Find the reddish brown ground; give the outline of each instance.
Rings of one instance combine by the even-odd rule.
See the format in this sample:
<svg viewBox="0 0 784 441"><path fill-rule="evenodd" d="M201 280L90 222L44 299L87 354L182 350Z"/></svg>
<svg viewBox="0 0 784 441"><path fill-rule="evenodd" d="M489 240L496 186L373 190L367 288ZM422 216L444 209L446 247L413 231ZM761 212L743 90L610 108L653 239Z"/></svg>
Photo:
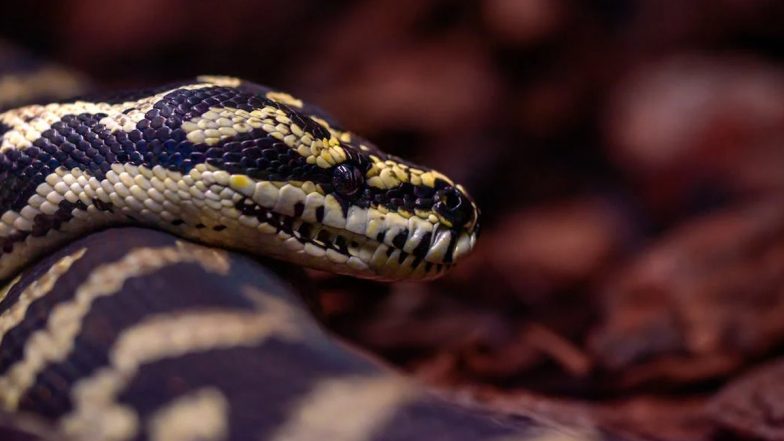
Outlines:
<svg viewBox="0 0 784 441"><path fill-rule="evenodd" d="M0 17L3 36L81 70L108 86L137 85L205 73L233 74L284 88L316 102L389 151L432 165L465 183L483 209L483 233L474 256L437 283L384 285L318 275L322 319L336 332L429 383L486 401L507 410L534 410L562 418L596 418L605 425L662 440L784 439L784 369L778 360L784 352L784 48L784 6L776 0L655 0L582 2L565 0L488 0L484 1L396 0L325 2L316 0L252 2L240 0L64 0L56 4L33 0Z"/></svg>

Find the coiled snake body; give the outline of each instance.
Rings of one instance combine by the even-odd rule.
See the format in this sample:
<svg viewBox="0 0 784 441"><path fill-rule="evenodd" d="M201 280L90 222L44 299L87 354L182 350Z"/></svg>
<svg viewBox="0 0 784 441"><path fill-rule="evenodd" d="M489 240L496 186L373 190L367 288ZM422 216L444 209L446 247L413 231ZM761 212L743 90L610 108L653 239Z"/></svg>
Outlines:
<svg viewBox="0 0 784 441"><path fill-rule="evenodd" d="M339 126L321 111L287 94L231 77L199 77L197 80L118 96L12 109L0 114L0 277L9 282L0 296L0 406L19 418L16 423L32 429L25 436L75 440L248 440L534 439L563 433L533 420L507 421L470 411L418 391L399 377L336 344L315 326L282 278L250 259L224 250L234 249L333 272L383 280L435 278L472 249L478 229L478 209L463 188L439 172L384 154L369 142ZM88 235L108 227L146 226L213 247L199 246L160 232L124 227ZM50 425L48 430L18 422L31 415Z"/></svg>

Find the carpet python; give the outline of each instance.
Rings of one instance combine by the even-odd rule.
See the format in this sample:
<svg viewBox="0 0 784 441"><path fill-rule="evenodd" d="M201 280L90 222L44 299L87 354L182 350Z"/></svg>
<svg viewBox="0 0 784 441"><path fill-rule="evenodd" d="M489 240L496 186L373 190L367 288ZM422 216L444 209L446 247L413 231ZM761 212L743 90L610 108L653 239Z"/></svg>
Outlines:
<svg viewBox="0 0 784 441"><path fill-rule="evenodd" d="M322 331L297 296L291 282L305 276L229 251L235 250L323 270L377 280L434 279L473 249L479 228L478 209L463 187L436 171L384 153L366 140L346 130L319 109L285 93L231 77L204 76L190 81L130 93L14 108L0 114L0 279L6 280L0 298L0 440L126 441L325 440L417 440L421 439L519 441L616 439L590 424L563 426L529 415L501 415L426 393L408 381L336 342Z"/></svg>

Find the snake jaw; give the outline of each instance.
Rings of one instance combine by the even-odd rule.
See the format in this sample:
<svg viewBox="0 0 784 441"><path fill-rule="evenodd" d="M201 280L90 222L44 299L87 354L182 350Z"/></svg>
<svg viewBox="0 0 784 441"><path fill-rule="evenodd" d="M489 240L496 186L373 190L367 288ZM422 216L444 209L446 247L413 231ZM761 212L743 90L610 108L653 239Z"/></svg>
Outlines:
<svg viewBox="0 0 784 441"><path fill-rule="evenodd" d="M255 181L243 175L233 175L228 179L232 189L243 192L244 199L235 206L242 214L241 223L248 224L247 218L255 219L260 225L251 225L264 235L275 237L268 240L282 242L282 246L262 245L263 251L282 259L321 269L367 278L386 280L413 279L431 279L439 276L473 248L476 236L473 232L460 231L413 216L406 218L397 213L384 212L376 208L363 208L352 204L347 211L334 195L322 196L313 185L288 183L275 185L267 181ZM258 248L249 250L258 253Z"/></svg>

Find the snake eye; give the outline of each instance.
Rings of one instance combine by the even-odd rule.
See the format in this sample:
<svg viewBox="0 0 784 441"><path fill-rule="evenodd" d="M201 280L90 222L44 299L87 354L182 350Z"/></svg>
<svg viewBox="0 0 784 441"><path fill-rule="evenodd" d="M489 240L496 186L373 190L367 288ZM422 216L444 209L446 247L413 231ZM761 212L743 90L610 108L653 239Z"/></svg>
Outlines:
<svg viewBox="0 0 784 441"><path fill-rule="evenodd" d="M433 208L445 218L457 226L461 226L465 225L472 219L473 213L473 207L469 200L457 189L451 186L439 190L436 194L436 202Z"/></svg>
<svg viewBox="0 0 784 441"><path fill-rule="evenodd" d="M358 192L364 183L364 177L361 171L356 167L350 164L342 164L335 167L333 174L332 181L334 187L337 192L344 196L352 196Z"/></svg>

